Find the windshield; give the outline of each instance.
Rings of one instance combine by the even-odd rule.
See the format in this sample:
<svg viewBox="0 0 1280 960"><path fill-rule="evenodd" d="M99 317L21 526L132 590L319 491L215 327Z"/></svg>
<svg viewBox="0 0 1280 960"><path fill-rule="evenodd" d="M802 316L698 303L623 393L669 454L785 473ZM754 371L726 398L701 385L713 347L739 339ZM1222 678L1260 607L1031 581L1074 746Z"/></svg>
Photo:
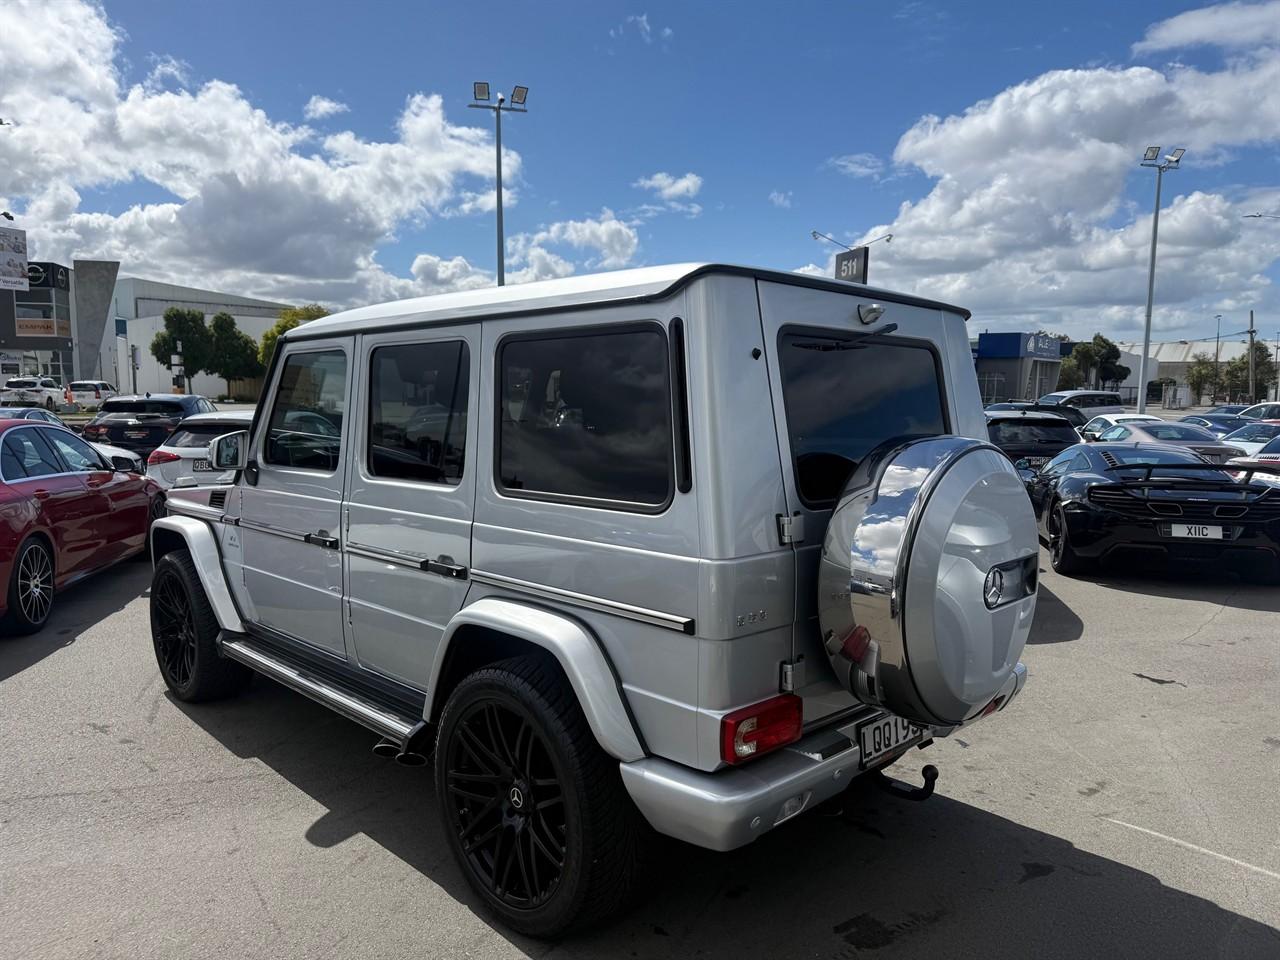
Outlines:
<svg viewBox="0 0 1280 960"><path fill-rule="evenodd" d="M1058 405L1066 398L1066 394L1056 393L1043 396L1039 398L1038 403L1043 404Z"/></svg>
<svg viewBox="0 0 1280 960"><path fill-rule="evenodd" d="M117 413L138 414L143 413L169 415L181 415L183 411L183 406L179 402L148 399L118 400L114 399L105 402L101 408L103 413Z"/></svg>
<svg viewBox="0 0 1280 960"><path fill-rule="evenodd" d="M1209 440L1216 441L1215 437L1202 428L1189 425L1170 423L1143 423L1140 428L1146 433L1156 440Z"/></svg>
<svg viewBox="0 0 1280 960"><path fill-rule="evenodd" d="M947 433L941 389L941 378L934 354L926 347L882 339L850 341L811 333L784 333L780 339L780 368L784 403L799 496L808 506L829 506L841 493L851 473L865 455L887 441Z"/></svg>
<svg viewBox="0 0 1280 960"><path fill-rule="evenodd" d="M1080 441L1075 430L1066 422L1054 417L1054 420L992 420L988 425L989 438L998 445L1027 444L1074 444Z"/></svg>
<svg viewBox="0 0 1280 960"><path fill-rule="evenodd" d="M1233 441L1264 442L1280 434L1280 425L1259 423L1254 423L1241 427L1223 438L1224 442Z"/></svg>

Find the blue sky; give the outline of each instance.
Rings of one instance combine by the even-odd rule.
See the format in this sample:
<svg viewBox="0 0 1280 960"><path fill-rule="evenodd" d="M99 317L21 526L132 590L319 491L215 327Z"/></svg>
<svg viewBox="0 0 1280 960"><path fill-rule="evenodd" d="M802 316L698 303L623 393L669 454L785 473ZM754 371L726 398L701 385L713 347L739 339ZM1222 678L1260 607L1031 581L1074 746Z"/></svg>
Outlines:
<svg viewBox="0 0 1280 960"><path fill-rule="evenodd" d="M37 256L119 255L128 270L295 299L348 303L493 282L493 215L484 208L492 119L467 107L472 79L530 86L529 113L503 123L513 174L507 223L517 280L633 264L710 259L826 271L831 250L809 238L811 228L854 240L891 228L896 242L873 248L872 278L973 305L991 328L1036 326L1131 336L1141 314L1153 176L1135 163L1148 137L1190 148L1183 168L1165 179L1170 253L1159 321L1172 337L1203 333L1218 312L1235 317L1252 305L1278 325L1279 222L1239 219L1255 207L1280 212L1279 93L1280 4L1098 3L487 4L191 3L120 0L72 15L73 3L32 7L45 34L110 36L70 52L83 76L51 78L56 64L30 66L30 97L11 85L0 96L0 116L79 103L87 115L115 112L116 156L99 167L72 160L75 139L32 130L12 184L0 177L0 200L28 214ZM442 98L424 133L406 137L397 128L414 93ZM249 122L210 131L239 110L281 140L268 151ZM347 108L308 120L303 109L313 96ZM66 152L59 175L43 179L36 157ZM329 185L341 167L360 168L360 185ZM369 145L401 145L413 158L373 156ZM262 254L238 256L236 235Z"/></svg>

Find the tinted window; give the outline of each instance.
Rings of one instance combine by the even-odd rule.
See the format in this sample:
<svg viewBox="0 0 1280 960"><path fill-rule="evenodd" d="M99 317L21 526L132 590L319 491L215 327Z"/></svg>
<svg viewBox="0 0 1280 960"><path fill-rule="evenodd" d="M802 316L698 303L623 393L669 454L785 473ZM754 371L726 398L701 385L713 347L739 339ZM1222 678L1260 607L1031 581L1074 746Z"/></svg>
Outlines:
<svg viewBox="0 0 1280 960"><path fill-rule="evenodd" d="M1140 428L1151 437L1158 440L1214 440L1213 436L1203 429L1192 425L1172 423L1143 423Z"/></svg>
<svg viewBox="0 0 1280 960"><path fill-rule="evenodd" d="M1037 402L1044 404L1060 404L1065 397L1065 395L1056 393L1043 396Z"/></svg>
<svg viewBox="0 0 1280 960"><path fill-rule="evenodd" d="M30 388L36 385L35 379L15 378L7 381L5 385L8 388Z"/></svg>
<svg viewBox="0 0 1280 960"><path fill-rule="evenodd" d="M1096 417L1087 423L1083 429L1094 433L1098 433L1107 428L1112 424L1107 419L1100 417Z"/></svg>
<svg viewBox="0 0 1280 960"><path fill-rule="evenodd" d="M102 461L96 451L87 443L72 434L62 431L45 430L41 433L58 451L71 470L77 472L90 472L104 469Z"/></svg>
<svg viewBox="0 0 1280 960"><path fill-rule="evenodd" d="M895 342L862 340L850 342L815 334L785 333L780 339L780 366L785 407L799 495L806 504L827 506L839 496L853 470L870 451L891 440L938 435L946 432L940 377L934 356L928 349Z"/></svg>
<svg viewBox="0 0 1280 960"><path fill-rule="evenodd" d="M673 454L669 376L665 335L655 329L507 340L501 347L499 361L499 435L497 469L501 485L508 490L657 506L671 497Z"/></svg>
<svg viewBox="0 0 1280 960"><path fill-rule="evenodd" d="M116 413L137 414L142 413L168 415L181 415L184 411L181 402L151 399L107 399L100 408L102 413Z"/></svg>
<svg viewBox="0 0 1280 960"><path fill-rule="evenodd" d="M94 382L82 381L75 381L70 384L69 388L74 391L89 391L94 390L99 385Z"/></svg>
<svg viewBox="0 0 1280 960"><path fill-rule="evenodd" d="M36 429L23 429L10 432L5 438L3 445L3 469L5 478L9 480L42 476L64 472L66 469L49 446L40 436Z"/></svg>
<svg viewBox="0 0 1280 960"><path fill-rule="evenodd" d="M1269 454L1280 453L1280 436L1266 443L1260 450L1259 454Z"/></svg>
<svg viewBox="0 0 1280 960"><path fill-rule="evenodd" d="M368 469L373 476L439 483L455 483L463 476L469 381L469 351L464 341L379 346L371 355L368 456Z"/></svg>
<svg viewBox="0 0 1280 960"><path fill-rule="evenodd" d="M247 424L232 422L212 422L182 424L163 442L166 447L206 447L215 437L247 428Z"/></svg>
<svg viewBox="0 0 1280 960"><path fill-rule="evenodd" d="M1259 423L1245 426L1222 438L1226 441L1238 440L1255 442L1268 440L1280 434L1280 425Z"/></svg>
<svg viewBox="0 0 1280 960"><path fill-rule="evenodd" d="M1063 420L1058 423L1046 421L1002 420L994 420L988 423L989 438L996 444L1077 443L1078 438L1073 428Z"/></svg>
<svg viewBox="0 0 1280 960"><path fill-rule="evenodd" d="M1104 441L1115 441L1122 440L1129 436L1130 432L1128 429L1121 426L1114 426L1100 434L1098 439Z"/></svg>
<svg viewBox="0 0 1280 960"><path fill-rule="evenodd" d="M336 470L340 456L340 437L345 404L346 376L346 359L343 351L296 353L288 357L283 368L269 422L265 460L272 464L331 472Z"/></svg>

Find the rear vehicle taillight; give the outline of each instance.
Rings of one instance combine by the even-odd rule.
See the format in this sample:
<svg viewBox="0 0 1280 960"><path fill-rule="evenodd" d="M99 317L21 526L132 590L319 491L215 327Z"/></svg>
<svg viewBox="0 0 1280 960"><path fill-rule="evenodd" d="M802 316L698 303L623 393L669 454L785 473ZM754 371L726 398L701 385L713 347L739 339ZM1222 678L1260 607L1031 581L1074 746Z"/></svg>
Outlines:
<svg viewBox="0 0 1280 960"><path fill-rule="evenodd" d="M95 386L94 393L95 399L101 399L101 390Z"/></svg>
<svg viewBox="0 0 1280 960"><path fill-rule="evenodd" d="M89 438L102 436L108 431L105 426L90 424L83 427L82 435Z"/></svg>
<svg viewBox="0 0 1280 960"><path fill-rule="evenodd" d="M783 694L725 715L721 721L721 757L725 763L738 764L798 740L802 731L802 699L795 694Z"/></svg>
<svg viewBox="0 0 1280 960"><path fill-rule="evenodd" d="M147 461L147 465L157 465L177 461L181 459L179 455L174 453L157 449L148 456Z"/></svg>

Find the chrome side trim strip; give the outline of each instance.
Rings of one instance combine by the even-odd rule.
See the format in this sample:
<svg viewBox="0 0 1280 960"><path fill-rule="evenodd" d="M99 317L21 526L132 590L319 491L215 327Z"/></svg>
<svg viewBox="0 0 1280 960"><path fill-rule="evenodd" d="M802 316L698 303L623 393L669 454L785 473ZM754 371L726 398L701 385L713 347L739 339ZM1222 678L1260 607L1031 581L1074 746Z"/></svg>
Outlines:
<svg viewBox="0 0 1280 960"><path fill-rule="evenodd" d="M307 542L305 534L246 519L242 517L239 524L242 528L256 531L300 542Z"/></svg>
<svg viewBox="0 0 1280 960"><path fill-rule="evenodd" d="M319 702L340 714L402 744L407 740L415 722L363 699L270 656L240 640L224 639L221 644L221 649L225 655Z"/></svg>
<svg viewBox="0 0 1280 960"><path fill-rule="evenodd" d="M201 504L179 500L172 500L166 497L165 502L166 510L171 514L190 516L198 519L207 520L223 521L225 517L223 510L209 507Z"/></svg>
<svg viewBox="0 0 1280 960"><path fill-rule="evenodd" d="M348 541L345 548L347 553L369 559L405 566L425 571L428 558L366 545Z"/></svg>
<svg viewBox="0 0 1280 960"><path fill-rule="evenodd" d="M611 600L578 593L564 589L473 569L469 572L471 579L476 582L502 587L624 617L690 635L695 634L695 623L693 619Z"/></svg>

